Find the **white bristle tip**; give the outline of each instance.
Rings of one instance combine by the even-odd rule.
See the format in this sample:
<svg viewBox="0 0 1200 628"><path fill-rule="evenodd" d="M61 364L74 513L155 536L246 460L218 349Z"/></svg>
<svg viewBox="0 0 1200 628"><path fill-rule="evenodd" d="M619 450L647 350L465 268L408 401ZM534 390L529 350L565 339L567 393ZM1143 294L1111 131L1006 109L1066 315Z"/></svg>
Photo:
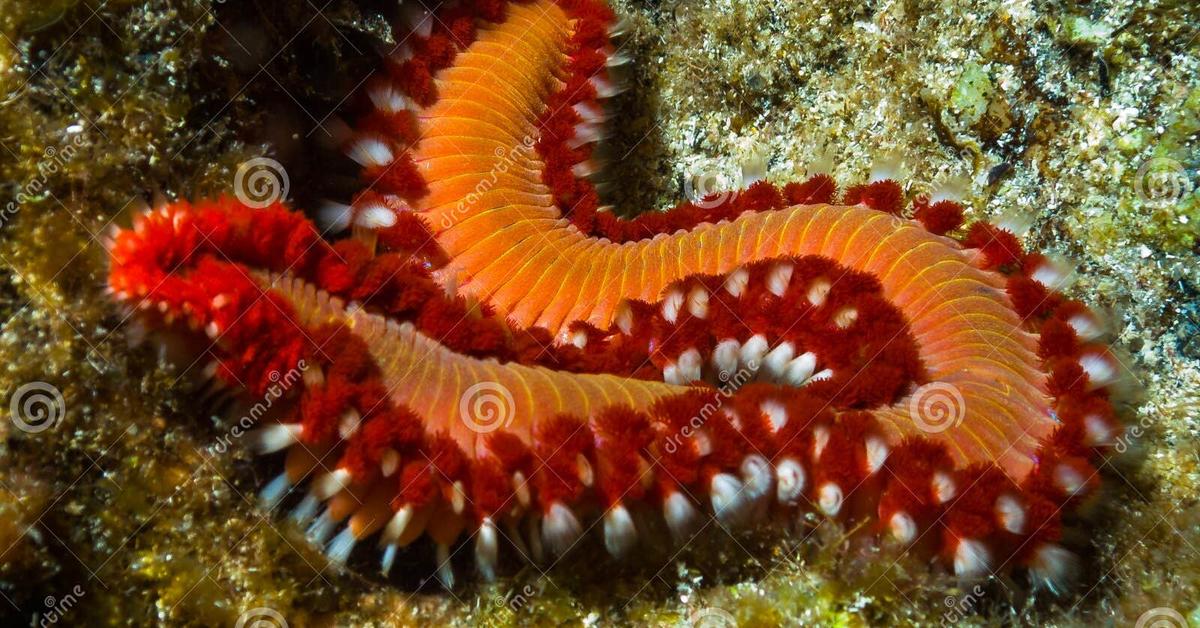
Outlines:
<svg viewBox="0 0 1200 628"><path fill-rule="evenodd" d="M579 520L571 509L560 502L555 502L548 510L542 521L542 539L548 549L555 555L562 555L571 547L582 534L583 530Z"/></svg>
<svg viewBox="0 0 1200 628"><path fill-rule="evenodd" d="M348 561L350 555L358 540L352 531L351 527L347 526L330 542L326 549L326 554L332 563L343 565Z"/></svg>
<svg viewBox="0 0 1200 628"><path fill-rule="evenodd" d="M916 523L912 517L906 513L901 511L893 514L888 521L889 528L894 539L898 542L906 545L911 543L916 539L918 531Z"/></svg>
<svg viewBox="0 0 1200 628"><path fill-rule="evenodd" d="M605 547L612 556L620 558L628 554L636 544L638 536L632 517L626 508L620 504L616 504L604 515L604 537Z"/></svg>
<svg viewBox="0 0 1200 628"><path fill-rule="evenodd" d="M247 434L248 444L252 450L261 455L271 454L290 447L299 441L303 432L303 425L299 423L286 424L278 423L260 428Z"/></svg>
<svg viewBox="0 0 1200 628"><path fill-rule="evenodd" d="M784 504L795 504L801 497L806 485L806 474L802 465L793 459L788 458L781 461L776 468L776 491L777 501Z"/></svg>
<svg viewBox="0 0 1200 628"><path fill-rule="evenodd" d="M714 513L720 522L725 525L734 525L739 524L747 502L743 497L744 486L741 481L732 475L725 473L718 473L711 479L710 496Z"/></svg>
<svg viewBox="0 0 1200 628"><path fill-rule="evenodd" d="M818 491L817 502L820 509L824 514L830 517L835 517L840 511L844 501L844 493L840 486L831 482L822 485Z"/></svg>
<svg viewBox="0 0 1200 628"><path fill-rule="evenodd" d="M955 573L959 578L974 579L987 575L990 565L991 558L988 549L981 541L969 539L961 539L956 547L953 561Z"/></svg>

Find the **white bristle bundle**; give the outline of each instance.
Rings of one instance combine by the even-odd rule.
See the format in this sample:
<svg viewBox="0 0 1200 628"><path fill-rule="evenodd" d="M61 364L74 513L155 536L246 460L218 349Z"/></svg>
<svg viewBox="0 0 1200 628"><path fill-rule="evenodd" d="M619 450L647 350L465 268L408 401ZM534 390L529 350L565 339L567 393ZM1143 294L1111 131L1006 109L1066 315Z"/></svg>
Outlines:
<svg viewBox="0 0 1200 628"><path fill-rule="evenodd" d="M824 304L828 294L831 289L832 285L827 279L816 279L810 286L806 296L810 303L818 307Z"/></svg>
<svg viewBox="0 0 1200 628"><path fill-rule="evenodd" d="M736 298L740 298L747 286L749 281L749 272L743 268L738 268L731 272L726 278L723 287L730 295Z"/></svg>
<svg viewBox="0 0 1200 628"><path fill-rule="evenodd" d="M361 138L351 143L346 155L363 167L381 167L391 164L395 158L394 153L386 144L379 140L371 138Z"/></svg>
<svg viewBox="0 0 1200 628"><path fill-rule="evenodd" d="M1079 358L1080 367L1088 374L1090 384L1093 388L1105 386L1116 381L1119 372L1112 360L1105 355L1094 353L1086 353Z"/></svg>
<svg viewBox="0 0 1200 628"><path fill-rule="evenodd" d="M274 510L290 490L292 485L290 480L286 472L279 474L268 483L259 493L259 504L262 509L268 511Z"/></svg>
<svg viewBox="0 0 1200 628"><path fill-rule="evenodd" d="M790 361L785 369L783 377L784 382L793 386L800 386L804 384L812 377L817 365L817 358L815 354L811 352L807 352Z"/></svg>
<svg viewBox="0 0 1200 628"><path fill-rule="evenodd" d="M368 229L379 229L393 227L396 223L396 217L394 212L389 208L377 202L356 210L354 222L357 226Z"/></svg>
<svg viewBox="0 0 1200 628"><path fill-rule="evenodd" d="M347 561L352 551L358 540L353 533L351 527L347 526L330 542L326 549L326 553L330 561L336 564L344 565Z"/></svg>
<svg viewBox="0 0 1200 628"><path fill-rule="evenodd" d="M319 225L325 230L334 233L338 233L346 230L350 226L354 213L351 206L330 201L326 201L317 211L316 218Z"/></svg>
<svg viewBox="0 0 1200 628"><path fill-rule="evenodd" d="M761 366L763 359L769 348L768 342L764 336L760 334L756 334L746 341L741 347L739 354L739 362L740 366L754 372Z"/></svg>
<svg viewBox="0 0 1200 628"><path fill-rule="evenodd" d="M497 528L491 518L484 517L475 539L475 564L482 578L489 583L496 580L496 571L498 564L498 550L499 546Z"/></svg>
<svg viewBox="0 0 1200 628"><path fill-rule="evenodd" d="M790 263L780 263L772 267L768 273L767 280L767 287L770 292L776 296L782 297L786 292L791 280L792 275L795 267Z"/></svg>
<svg viewBox="0 0 1200 628"><path fill-rule="evenodd" d="M261 455L275 453L298 443L303 432L303 426L299 423L278 423L260 428L247 434L248 444L252 450Z"/></svg>
<svg viewBox="0 0 1200 628"><path fill-rule="evenodd" d="M707 290L703 285L695 287L689 292L687 302L687 308L690 314L696 318L703 319L707 317L709 302L709 295Z"/></svg>
<svg viewBox="0 0 1200 628"><path fill-rule="evenodd" d="M1004 529L1013 534L1020 534L1024 532L1026 519L1026 513L1024 508L1016 497L1012 495L1005 494L1000 496L996 500L995 507L998 519Z"/></svg>
<svg viewBox="0 0 1200 628"><path fill-rule="evenodd" d="M1078 558L1071 552L1056 544L1048 543L1037 548L1030 563L1030 571L1036 586L1047 589L1056 595L1063 595L1078 577L1081 569Z"/></svg>
<svg viewBox="0 0 1200 628"><path fill-rule="evenodd" d="M605 547L612 556L619 558L626 556L636 544L638 538L638 534L631 515L623 505L617 504L608 510L604 517L604 537Z"/></svg>
<svg viewBox="0 0 1200 628"><path fill-rule="evenodd" d="M698 511L689 499L679 491L670 494L664 502L663 508L665 521L676 543L683 543L691 533L699 517Z"/></svg>
<svg viewBox="0 0 1200 628"><path fill-rule="evenodd" d="M368 91L368 96L376 108L384 112L394 114L411 108L411 103L405 95L390 81L381 81L371 87Z"/></svg>
<svg viewBox="0 0 1200 628"><path fill-rule="evenodd" d="M1067 322L1075 331L1078 336L1085 341L1089 341L1097 339L1105 333L1104 327L1094 316L1087 314L1079 314L1070 318Z"/></svg>
<svg viewBox="0 0 1200 628"><path fill-rule="evenodd" d="M561 556L571 547L582 534L583 529L578 519L572 510L560 502L556 502L551 505L542 521L542 540L547 548L554 554Z"/></svg>
<svg viewBox="0 0 1200 628"><path fill-rule="evenodd" d="M758 454L752 454L745 457L740 466L740 473L745 489L744 499L751 502L757 502L769 495L774 485L774 476L772 468L766 458Z"/></svg>
<svg viewBox="0 0 1200 628"><path fill-rule="evenodd" d="M957 489L956 484L953 478L949 473L938 471L933 474L932 483L933 494L939 503L946 503L955 497L957 493Z"/></svg>
<svg viewBox="0 0 1200 628"><path fill-rule="evenodd" d="M337 469L317 478L312 485L312 493L318 498L322 500L328 499L348 486L351 478L350 471L345 469Z"/></svg>
<svg viewBox="0 0 1200 628"><path fill-rule="evenodd" d="M787 423L788 417L785 406L780 402L773 400L765 400L760 405L760 409L770 422L773 430L777 432L785 427Z"/></svg>
<svg viewBox="0 0 1200 628"><path fill-rule="evenodd" d="M963 539L958 542L953 561L955 573L959 578L974 579L985 576L990 568L991 558L988 549L981 541L969 539Z"/></svg>
<svg viewBox="0 0 1200 628"><path fill-rule="evenodd" d="M743 498L744 487L741 481L728 473L718 473L712 477L710 488L710 496L714 513L719 521L724 525L735 525L741 522L742 515L745 510L746 502Z"/></svg>
<svg viewBox="0 0 1200 628"><path fill-rule="evenodd" d="M663 319L667 322L673 324L677 322L678 315L684 303L684 293L678 288L671 288L663 299L661 308Z"/></svg>
<svg viewBox="0 0 1200 628"><path fill-rule="evenodd" d="M1065 464L1059 464L1054 471L1054 480L1057 487L1070 497L1080 493L1085 489L1087 480L1077 469Z"/></svg>
<svg viewBox="0 0 1200 628"><path fill-rule="evenodd" d="M741 345L737 340L731 339L726 339L718 343L714 349L711 358L712 366L718 371L718 379L728 380L733 377L738 367L738 359Z"/></svg>
<svg viewBox="0 0 1200 628"><path fill-rule="evenodd" d="M886 461L890 451L888 445L882 438L875 436L866 437L865 447L867 463L869 472L873 474L879 471L883 466Z"/></svg>
<svg viewBox="0 0 1200 628"><path fill-rule="evenodd" d="M834 517L839 513L844 502L844 493L840 486L834 483L830 482L821 486L818 491L817 502L820 509L823 513L830 517Z"/></svg>
<svg viewBox="0 0 1200 628"><path fill-rule="evenodd" d="M889 527L893 537L897 541L906 545L911 543L916 539L918 531L916 523L912 517L904 512L895 512L889 519Z"/></svg>
<svg viewBox="0 0 1200 628"><path fill-rule="evenodd" d="M776 497L779 502L785 504L793 504L797 503L806 487L806 474L802 465L796 460L789 458L785 458L778 465L776 469Z"/></svg>

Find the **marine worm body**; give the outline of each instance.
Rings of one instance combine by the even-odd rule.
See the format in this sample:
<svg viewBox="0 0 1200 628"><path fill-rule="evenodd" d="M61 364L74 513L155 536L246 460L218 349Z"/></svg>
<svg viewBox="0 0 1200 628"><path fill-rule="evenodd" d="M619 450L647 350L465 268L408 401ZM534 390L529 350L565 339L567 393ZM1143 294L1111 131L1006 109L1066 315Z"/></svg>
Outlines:
<svg viewBox="0 0 1200 628"><path fill-rule="evenodd" d="M614 93L613 13L595 0L463 0L433 14L409 10L411 33L367 85L354 131L342 139L347 155L362 165L362 192L346 204L331 203L316 212L316 223L278 204L256 210L231 199L159 206L113 237L109 289L164 337L208 339L209 375L255 399L303 364L303 375L251 437L260 453L286 452L285 470L262 491L263 506L274 509L294 490L292 516L338 562L369 538L378 541L385 573L403 547L427 536L438 547L441 580L453 583L448 556L467 537L482 577L495 578L505 553L536 561L568 551L595 522L608 552L621 557L650 538L631 511L656 509L676 542L686 542L710 515L723 525L750 525L766 516L810 513L847 523L869 522L864 532L939 559L963 578L1019 567L1053 587L1069 577L1072 555L1059 544L1061 520L1099 488L1095 460L1121 433L1108 395L1120 372L1095 314L1059 292L1068 273L1044 255L1026 252L1011 231L981 221L965 227L963 207L947 195L910 197L886 172L843 190L822 173L779 188L764 181L626 220L603 208L591 179L600 167L592 155L607 123L603 100Z"/></svg>

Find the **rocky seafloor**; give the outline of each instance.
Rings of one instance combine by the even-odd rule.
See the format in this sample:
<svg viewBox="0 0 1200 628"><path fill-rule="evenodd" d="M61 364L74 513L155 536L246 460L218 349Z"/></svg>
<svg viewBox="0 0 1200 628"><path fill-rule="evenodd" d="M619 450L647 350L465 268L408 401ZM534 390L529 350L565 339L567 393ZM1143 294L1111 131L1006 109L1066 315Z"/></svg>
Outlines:
<svg viewBox="0 0 1200 628"><path fill-rule="evenodd" d="M766 156L772 181L790 181L824 160L843 183L861 180L881 155L901 156L913 192L961 180L972 216L1019 215L1029 223L1026 245L1068 256L1079 269L1070 292L1109 313L1132 383L1123 453L1104 464L1105 493L1067 540L1083 554L1081 581L1058 595L1034 592L1019 574L964 586L912 560L848 546L833 525L809 527L805 543L780 532L711 533L677 553L664 548L629 564L615 564L594 546L544 572L531 566L489 586L469 582L453 591L399 584L333 568L293 529L257 510L253 494L274 469L237 447L215 447L231 421L197 412L193 393L160 367L152 349L131 347L126 318L104 298L104 233L154 196L195 197L231 189L239 163L268 155L287 166L293 198L304 207L340 183L325 176L323 138L345 98L373 66L388 34L389 3L339 0L152 1L0 0L0 409L11 412L0 420L0 621L6 625L252 625L253 619L281 625L768 625L1147 625L1200 626L1200 183L1200 6L1188 0L1160 2L800 2L622 0L616 4L631 26L622 47L635 60L626 78L633 89L616 99L623 123L613 143L614 200L625 213L667 207L678 201L686 172L735 174L749 155ZM429 561L400 567L416 583L433 570ZM47 404L14 404L33 395Z"/></svg>

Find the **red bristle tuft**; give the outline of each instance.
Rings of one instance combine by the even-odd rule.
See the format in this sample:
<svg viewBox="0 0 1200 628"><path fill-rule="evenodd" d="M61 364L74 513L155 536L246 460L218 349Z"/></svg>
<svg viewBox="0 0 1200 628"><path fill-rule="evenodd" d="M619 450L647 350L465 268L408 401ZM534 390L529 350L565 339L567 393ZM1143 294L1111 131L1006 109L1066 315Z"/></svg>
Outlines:
<svg viewBox="0 0 1200 628"><path fill-rule="evenodd" d="M932 233L939 235L944 235L961 227L964 222L964 208L957 201L943 200L930 204L927 198L921 197L913 201L914 218L922 223L925 228Z"/></svg>
<svg viewBox="0 0 1200 628"><path fill-rule="evenodd" d="M899 183L890 179L886 179L867 184L853 186L846 191L844 204L849 205L863 204L873 209L892 214L899 214L904 205L904 193Z"/></svg>
<svg viewBox="0 0 1200 628"><path fill-rule="evenodd" d="M392 503L393 509L398 509L407 503L419 508L428 504L438 495L438 482L434 474L434 469L424 460L406 463L397 480L398 492Z"/></svg>
<svg viewBox="0 0 1200 628"><path fill-rule="evenodd" d="M583 487L578 475L577 461L578 455L591 453L593 439L589 427L574 417L560 415L535 426L535 455L540 464L536 466L533 480L537 489L539 501L545 508L557 501L571 503L579 497Z"/></svg>
<svg viewBox="0 0 1200 628"><path fill-rule="evenodd" d="M424 107L430 107L438 99L431 69L427 60L417 57L397 66L393 66L392 76L402 90L414 101Z"/></svg>
<svg viewBox="0 0 1200 628"><path fill-rule="evenodd" d="M789 203L794 205L827 204L832 202L838 190L836 183L829 174L818 174L811 177L802 183L791 183L784 187L784 193Z"/></svg>
<svg viewBox="0 0 1200 628"><path fill-rule="evenodd" d="M1041 318L1052 310L1056 302L1055 296L1040 283L1023 275L1016 275L1009 278L1006 286L1006 290L1012 302L1014 310L1022 320Z"/></svg>
<svg viewBox="0 0 1200 628"><path fill-rule="evenodd" d="M480 519L484 517L495 517L507 508L511 508L514 504L512 482L498 461L490 458L476 461L470 467L471 507Z"/></svg>
<svg viewBox="0 0 1200 628"><path fill-rule="evenodd" d="M406 152L400 156L392 163L382 168L365 168L361 177L373 188L384 193L394 194L411 201L419 199L428 193L427 184L417 168L410 154Z"/></svg>
<svg viewBox="0 0 1200 628"><path fill-rule="evenodd" d="M1024 250L1016 236L1010 232L981 221L971 225L963 244L969 248L976 248L981 250L987 263L988 268L1013 267L1019 263L1024 254Z"/></svg>
<svg viewBox="0 0 1200 628"><path fill-rule="evenodd" d="M1059 319L1053 318L1044 323L1039 332L1038 355L1044 360L1054 357L1074 355L1078 349L1079 344L1076 332L1070 325Z"/></svg>
<svg viewBox="0 0 1200 628"><path fill-rule="evenodd" d="M640 458L640 452L650 444L652 435L647 415L622 406L615 406L606 409L595 417L593 424L598 439L597 456L598 489L607 507L624 499L640 499L643 494Z"/></svg>

